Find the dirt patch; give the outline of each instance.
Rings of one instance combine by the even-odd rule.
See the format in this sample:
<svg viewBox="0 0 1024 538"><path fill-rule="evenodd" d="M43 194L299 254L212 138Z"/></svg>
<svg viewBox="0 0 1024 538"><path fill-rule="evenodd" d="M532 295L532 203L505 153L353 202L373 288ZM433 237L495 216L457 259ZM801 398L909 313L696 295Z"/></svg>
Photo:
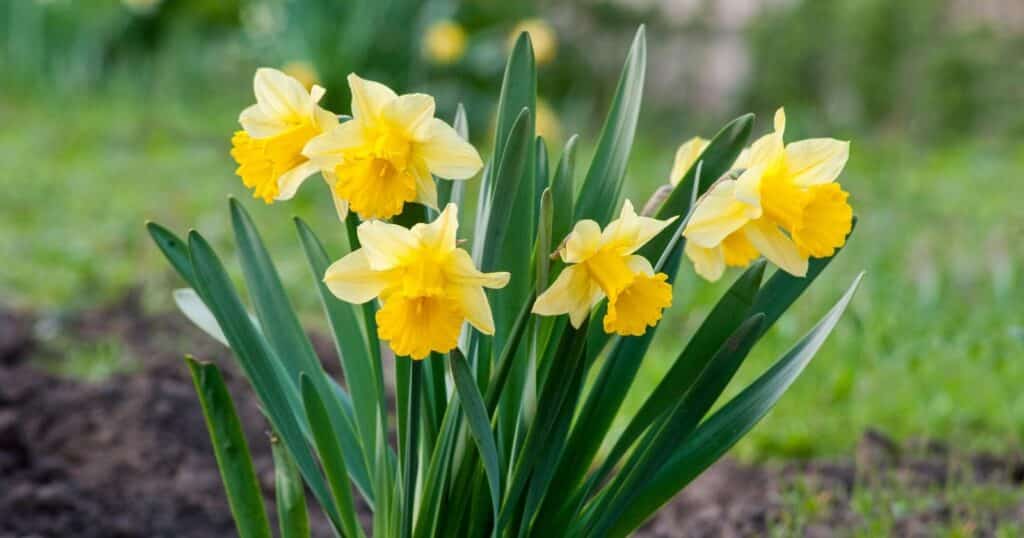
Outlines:
<svg viewBox="0 0 1024 538"><path fill-rule="evenodd" d="M272 462L265 436L266 424L244 379L237 373L227 351L174 314L147 317L132 296L117 305L60 319L38 319L24 312L0 312L0 538L33 536L124 537L214 537L235 535L199 406L180 354L186 348L202 359L219 361L248 435L258 473L266 493L273 494ZM937 526L967 521L970 536L991 536L1002 522L1024 520L1022 497L982 509L950 494L951 485L967 483L1019 490L1024 468L1019 455L962 455L939 443L918 441L899 444L876 432L867 432L854 455L844 459L755 466L726 459L709 470L668 505L636 535L644 538L764 536L785 528L784 535L842 536L875 523L870 492L900 491L910 499L928 497L929 503L890 513L886 533L902 536L929 536ZM59 359L52 343L54 335L79 342L118 341L121 350L140 364L136 370L96 383L87 383L47 374L29 356ZM314 344L329 369L337 369L330 340L314 337ZM310 510L316 536L332 535L316 508ZM879 511L893 499L878 497Z"/></svg>

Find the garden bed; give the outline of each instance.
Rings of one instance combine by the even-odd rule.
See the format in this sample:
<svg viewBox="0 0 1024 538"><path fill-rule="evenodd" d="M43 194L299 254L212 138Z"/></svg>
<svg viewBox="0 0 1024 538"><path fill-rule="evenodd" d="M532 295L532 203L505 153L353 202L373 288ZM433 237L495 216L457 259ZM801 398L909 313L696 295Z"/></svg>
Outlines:
<svg viewBox="0 0 1024 538"><path fill-rule="evenodd" d="M108 537L231 536L234 530L199 406L180 355L187 350L199 358L230 364L228 351L189 325L178 314L146 315L133 295L112 306L59 319L18 312L0 313L0 537L45 536ZM903 536L931 536L938 528L959 529L966 535L995 535L998 529L1019 529L1024 517L1024 499L1020 493L1024 467L1020 455L961 454L943 443L914 441L898 445L879 433L867 432L853 455L838 459L752 465L727 459L719 463L667 506L638 536L761 536L781 529L787 535L827 536L878 532ZM232 365L223 369L250 440L257 471L267 493L272 495L273 473L264 420L247 385ZM119 372L94 383L56 374L69 352L68 341L76 346L111 345L116 353L127 357ZM315 346L330 369L337 365L329 339L314 337ZM315 536L331 536L326 523L315 508L311 514Z"/></svg>

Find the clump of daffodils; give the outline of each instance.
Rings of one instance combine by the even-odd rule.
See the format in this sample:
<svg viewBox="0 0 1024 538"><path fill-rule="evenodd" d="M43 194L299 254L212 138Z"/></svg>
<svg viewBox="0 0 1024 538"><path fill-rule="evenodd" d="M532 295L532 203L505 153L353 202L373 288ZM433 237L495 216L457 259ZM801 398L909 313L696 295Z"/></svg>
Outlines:
<svg viewBox="0 0 1024 538"><path fill-rule="evenodd" d="M256 71L255 103L242 111L230 151L244 186L267 204L291 199L306 179L319 175L326 186L313 191L339 219L324 235L348 238L347 250L332 255L305 221L295 219L299 242L311 269L344 373L344 382L330 378L300 324L256 228L241 202L231 200L231 220L253 312L249 312L216 253L198 231L184 240L157 224L148 225L153 239L188 285L174 296L187 317L231 350L259 398L273 433L277 511L283 536L309 536L307 490L341 537L627 536L732 446L763 417L814 355L848 303L857 281L815 327L771 368L723 405L715 405L750 350L844 246L854 222L848 195L837 183L848 157L849 143L823 138L784 143L785 114L779 109L772 132L747 145L754 121L750 114L733 120L712 139L694 138L679 147L668 184L638 214L630 200L620 200L631 141L638 124L646 55L642 28L630 49L614 101L587 171L576 174L575 137L550 162L541 132L530 36L524 32L515 39L498 108L494 149L487 166L470 140L462 111L450 122L438 117L433 96L399 92L350 73L351 106L342 117L319 106L326 89L270 68ZM272 536L264 500L234 408L217 366L188 359L240 536ZM689 292L674 281L685 259L707 280L719 280L730 266L743 270L691 336L676 321ZM674 361L621 431L612 428L656 331L669 330ZM479 181L476 204L463 204L465 181ZM374 513L370 525L356 513L358 495ZM547 36L542 59L553 60L553 37ZM433 53L451 59L456 51L438 45ZM780 269L765 279L766 261ZM473 228L459 227L469 212Z"/></svg>

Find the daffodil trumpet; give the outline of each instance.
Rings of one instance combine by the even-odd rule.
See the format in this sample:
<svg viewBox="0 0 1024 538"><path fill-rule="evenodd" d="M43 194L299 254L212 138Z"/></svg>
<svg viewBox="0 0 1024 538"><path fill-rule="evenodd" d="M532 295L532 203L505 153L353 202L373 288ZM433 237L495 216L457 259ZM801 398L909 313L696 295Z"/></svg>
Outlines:
<svg viewBox="0 0 1024 538"><path fill-rule="evenodd" d="M559 275L553 284L537 298L532 311L537 314L550 316L568 314L572 325L578 329L594 307L603 299L608 298L607 312L603 320L603 329L610 334L640 336L661 319L663 310L672 304L672 288L665 273L655 273L650 261L634 253L676 219L661 220L637 215L631 203L626 200L619 217L603 229L593 220L578 221L557 252L567 266Z"/></svg>
<svg viewBox="0 0 1024 538"><path fill-rule="evenodd" d="M364 221L356 230L362 246L328 267L323 281L334 295L347 302L359 304L379 298L382 304L376 315L379 337L387 342L396 355L422 360L432 352L446 353L455 347L463 325L466 321L483 334L494 334L494 322L484 288L499 289L508 283L510 276L507 272L481 273L475 266L469 254L457 245L458 216L456 204L448 204L434 222L416 224L411 229L380 221Z"/></svg>
<svg viewBox="0 0 1024 538"><path fill-rule="evenodd" d="M387 219L401 213L406 203L416 202L437 209L437 191L434 176L454 180L464 180L473 177L483 166L482 160L474 147L445 122L435 117L435 102L433 97L419 93L399 95L385 85L350 74L348 80L352 96L352 119L340 124L309 141L302 152L318 169L322 170L329 184L339 217L343 219L350 208L363 219Z"/></svg>

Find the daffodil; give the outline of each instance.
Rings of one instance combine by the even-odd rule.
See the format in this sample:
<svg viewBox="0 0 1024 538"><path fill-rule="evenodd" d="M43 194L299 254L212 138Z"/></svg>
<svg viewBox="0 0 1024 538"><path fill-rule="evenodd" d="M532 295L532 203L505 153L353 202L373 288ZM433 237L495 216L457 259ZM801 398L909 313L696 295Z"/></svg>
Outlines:
<svg viewBox="0 0 1024 538"><path fill-rule="evenodd" d="M697 161L710 142L702 137L694 137L681 145L677 150L669 178L671 185L677 185L682 178Z"/></svg>
<svg viewBox="0 0 1024 538"><path fill-rule="evenodd" d="M602 323L605 331L622 335L641 335L660 320L664 309L672 304L672 288L665 273L656 273L647 259L634 253L676 219L661 220L637 215L628 199L622 209L620 217L601 230L600 226L592 220L579 220L559 251L562 260L568 265L549 288L537 298L532 312L542 315L569 314L572 325L578 328L595 305L603 298L608 297L607 311Z"/></svg>
<svg viewBox="0 0 1024 538"><path fill-rule="evenodd" d="M719 278L727 265L744 266L761 254L784 270L796 276L805 276L810 257L828 257L844 244L852 225L852 209L847 201L848 195L835 181L844 167L849 155L849 143L829 138L809 139L784 145L785 115L781 107L776 113L774 123L775 131L757 140L738 162L744 169L736 179L721 180L700 200L683 234L687 239L686 252L699 274L710 280Z"/></svg>
<svg viewBox="0 0 1024 538"><path fill-rule="evenodd" d="M457 247L456 234L458 227L457 206L449 203L438 218L430 223L415 224L411 229L377 220L364 222L356 230L362 246L331 265L326 271L324 282L335 296L350 303L361 304L379 297L382 304L376 315L379 338L387 341L396 355L422 359L432 352L445 353L455 348L464 320L484 334L494 334L494 322L484 288L500 289L508 283L510 276L507 272L483 273L476 269L470 256L466 251Z"/></svg>
<svg viewBox="0 0 1024 538"><path fill-rule="evenodd" d="M455 180L472 178L484 166L477 151L448 124L434 117L435 105L433 97L425 94L408 94L399 96L385 85L350 74L348 80L352 95L352 119L311 140L302 152L326 174L340 217L350 208L364 219L384 219L399 214L406 203L414 201L437 208L437 191L432 175Z"/></svg>
<svg viewBox="0 0 1024 538"><path fill-rule="evenodd" d="M315 85L308 92L299 81L275 69L259 68L254 76L254 89L257 103L247 108L240 114L239 121L243 128L233 135L231 154L239 166L236 172L242 179L246 187L253 189L254 197L261 198L268 204L276 200L290 199L304 180L319 170L302 153L303 147L314 137L337 124L337 117L317 104L326 92L323 88Z"/></svg>
<svg viewBox="0 0 1024 538"><path fill-rule="evenodd" d="M430 25L424 33L422 46L424 55L434 63L442 65L452 64L460 60L463 56L467 47L467 35L462 26L452 20L441 20Z"/></svg>

